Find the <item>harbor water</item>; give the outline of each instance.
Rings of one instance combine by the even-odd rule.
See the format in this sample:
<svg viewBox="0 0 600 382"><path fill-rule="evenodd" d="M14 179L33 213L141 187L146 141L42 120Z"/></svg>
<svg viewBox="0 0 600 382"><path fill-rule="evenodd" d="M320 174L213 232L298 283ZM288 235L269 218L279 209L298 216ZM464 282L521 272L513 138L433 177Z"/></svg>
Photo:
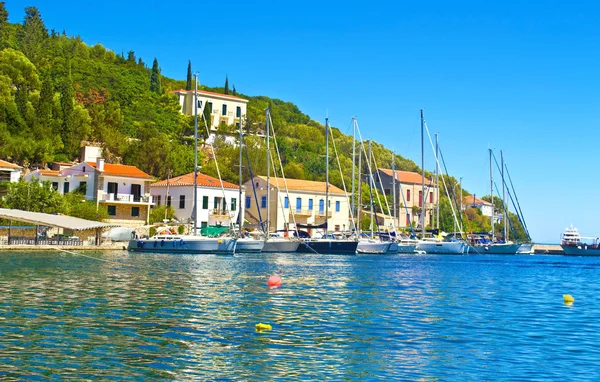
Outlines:
<svg viewBox="0 0 600 382"><path fill-rule="evenodd" d="M341 380L544 380L600 380L600 287L597 282L600 271L600 259L556 256L485 256L377 255L341 256L282 254L251 254L238 256L137 254L119 251L76 254L56 252L0 252L0 380L42 379L187 380L223 379L228 380ZM284 284L278 289L267 289L268 276L280 272ZM255 332L256 323L271 324L272 330ZM563 303L563 294L569 294L576 300L570 305Z"/></svg>

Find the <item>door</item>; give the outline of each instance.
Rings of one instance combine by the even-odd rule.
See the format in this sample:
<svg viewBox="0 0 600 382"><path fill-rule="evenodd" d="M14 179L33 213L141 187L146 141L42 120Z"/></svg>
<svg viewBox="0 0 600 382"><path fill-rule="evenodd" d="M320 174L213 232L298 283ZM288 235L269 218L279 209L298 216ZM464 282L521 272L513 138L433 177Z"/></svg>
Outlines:
<svg viewBox="0 0 600 382"><path fill-rule="evenodd" d="M131 189L132 195L133 193L134 202L139 202L141 199L141 185L137 184L132 184Z"/></svg>

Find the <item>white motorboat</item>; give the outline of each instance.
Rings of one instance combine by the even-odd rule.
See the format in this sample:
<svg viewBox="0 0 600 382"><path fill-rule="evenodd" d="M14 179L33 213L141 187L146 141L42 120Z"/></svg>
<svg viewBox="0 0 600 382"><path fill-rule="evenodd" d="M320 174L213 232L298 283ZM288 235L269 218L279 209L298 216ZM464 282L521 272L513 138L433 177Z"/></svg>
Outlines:
<svg viewBox="0 0 600 382"><path fill-rule="evenodd" d="M583 237L579 234L578 230L571 225L570 227L566 228L561 237L561 247L563 250L565 255L578 256L600 256L600 238L587 237ZM585 242L581 239L585 239L592 242Z"/></svg>
<svg viewBox="0 0 600 382"><path fill-rule="evenodd" d="M368 254L383 254L387 253L391 242L386 242L378 240L372 239L360 239L356 251L357 253Z"/></svg>
<svg viewBox="0 0 600 382"><path fill-rule="evenodd" d="M177 253L200 254L233 254L236 244L236 239L228 237L221 237L215 238L202 236L188 235L160 234L148 238L134 239L129 241L128 250L133 252L154 253Z"/></svg>

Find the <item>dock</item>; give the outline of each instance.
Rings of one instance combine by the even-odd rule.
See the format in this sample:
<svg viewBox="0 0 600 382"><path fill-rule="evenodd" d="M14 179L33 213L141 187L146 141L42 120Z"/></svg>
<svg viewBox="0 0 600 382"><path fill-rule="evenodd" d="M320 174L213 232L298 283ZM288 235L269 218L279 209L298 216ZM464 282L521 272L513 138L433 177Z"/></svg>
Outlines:
<svg viewBox="0 0 600 382"><path fill-rule="evenodd" d="M547 254L560 255L564 255L564 252L560 245L556 244L535 244L533 248L534 252L534 254Z"/></svg>

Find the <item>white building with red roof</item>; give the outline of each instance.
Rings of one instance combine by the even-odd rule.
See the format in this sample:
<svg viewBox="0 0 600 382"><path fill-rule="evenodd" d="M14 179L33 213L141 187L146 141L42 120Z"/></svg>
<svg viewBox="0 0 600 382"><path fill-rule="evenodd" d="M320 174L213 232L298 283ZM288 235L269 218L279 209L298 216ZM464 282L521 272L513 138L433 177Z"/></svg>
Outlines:
<svg viewBox="0 0 600 382"><path fill-rule="evenodd" d="M197 227L204 227L210 225L222 225L227 226L238 221L238 216L241 212L242 223L244 218L243 211L240 206L239 193L239 186L225 181L221 182L217 178L201 173L197 173L197 214L196 219ZM157 182L151 185L150 193L158 205L164 205L171 206L175 212L175 218L180 221L190 221L193 213L194 173L184 174L170 179ZM246 193L242 188L242 201Z"/></svg>
<svg viewBox="0 0 600 382"><path fill-rule="evenodd" d="M492 203L475 197L475 195L470 196L465 196L463 199L463 208L476 208L482 211L482 215L486 216L491 217L493 213L493 207Z"/></svg>
<svg viewBox="0 0 600 382"><path fill-rule="evenodd" d="M76 190L84 195L84 199L96 202L98 206L107 208L109 218L109 222L126 226L136 226L148 224L150 207L154 205L150 192L150 185L154 178L134 166L105 163L103 158L97 158L95 162L89 161L70 165L61 163L57 170L38 169L26 175L25 179L29 181L34 178L42 182L47 181L51 183L52 187L60 193L65 194Z"/></svg>
<svg viewBox="0 0 600 382"><path fill-rule="evenodd" d="M424 205L425 207L425 214L424 218L426 227L433 227L433 211L439 200L439 190L437 185L429 179L425 178L424 181L425 188L423 191L423 175L415 172L395 170L395 173L397 215L398 221L397 228L409 227L412 222L415 226L420 227L421 212ZM379 169L378 172L386 195L393 195L393 175L394 171L390 169ZM375 175L375 183L380 193L381 187L376 172ZM390 208L394 207L390 204Z"/></svg>
<svg viewBox="0 0 600 382"><path fill-rule="evenodd" d="M12 163L0 159L0 196L6 194L7 190L6 183L13 182L18 182L20 178L21 174L22 167Z"/></svg>

